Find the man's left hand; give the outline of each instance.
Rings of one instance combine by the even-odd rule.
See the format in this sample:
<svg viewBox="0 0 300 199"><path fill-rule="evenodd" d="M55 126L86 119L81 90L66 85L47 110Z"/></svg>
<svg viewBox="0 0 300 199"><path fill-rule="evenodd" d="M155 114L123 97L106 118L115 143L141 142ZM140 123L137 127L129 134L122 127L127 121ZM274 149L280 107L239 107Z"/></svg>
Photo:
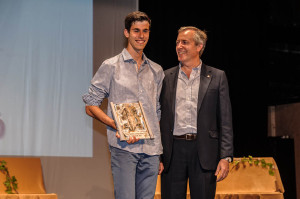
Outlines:
<svg viewBox="0 0 300 199"><path fill-rule="evenodd" d="M127 143L129 144L132 144L139 141L139 139L134 136L130 136L129 139L128 141L127 139ZM119 140L120 139L120 135L117 130L116 135L116 136Z"/></svg>
<svg viewBox="0 0 300 199"><path fill-rule="evenodd" d="M216 181L218 182L224 180L227 176L229 172L229 162L226 160L225 159L221 159L218 164L217 169L215 173L215 176L218 176Z"/></svg>

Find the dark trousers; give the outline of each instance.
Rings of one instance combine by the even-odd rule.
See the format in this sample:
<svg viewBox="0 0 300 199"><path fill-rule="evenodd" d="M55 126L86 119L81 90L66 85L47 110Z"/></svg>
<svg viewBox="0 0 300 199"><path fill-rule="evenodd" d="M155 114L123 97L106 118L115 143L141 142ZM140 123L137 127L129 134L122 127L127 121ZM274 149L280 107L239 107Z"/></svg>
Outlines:
<svg viewBox="0 0 300 199"><path fill-rule="evenodd" d="M168 172L163 172L161 176L161 189L162 199L186 199L187 183L188 178L189 182L190 189L191 199L214 199L215 195L216 185L216 176L214 175L215 171L208 171L201 168L197 152L196 144L196 140L190 141L174 139L172 156L170 167Z"/></svg>

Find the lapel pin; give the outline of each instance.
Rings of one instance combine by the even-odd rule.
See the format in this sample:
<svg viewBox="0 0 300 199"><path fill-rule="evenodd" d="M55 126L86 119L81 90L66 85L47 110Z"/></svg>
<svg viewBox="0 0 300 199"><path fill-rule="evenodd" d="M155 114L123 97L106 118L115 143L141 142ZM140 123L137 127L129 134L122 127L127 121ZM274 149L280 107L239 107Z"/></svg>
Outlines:
<svg viewBox="0 0 300 199"><path fill-rule="evenodd" d="M208 75L207 74L207 78L210 78L212 76Z"/></svg>

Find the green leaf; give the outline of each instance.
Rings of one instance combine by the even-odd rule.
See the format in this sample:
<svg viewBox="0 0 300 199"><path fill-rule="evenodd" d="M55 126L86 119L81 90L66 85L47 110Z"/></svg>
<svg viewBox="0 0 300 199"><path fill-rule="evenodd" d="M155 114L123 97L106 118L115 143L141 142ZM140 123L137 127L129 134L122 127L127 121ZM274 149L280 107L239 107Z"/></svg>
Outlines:
<svg viewBox="0 0 300 199"><path fill-rule="evenodd" d="M6 187L9 187L10 186L10 182L6 181L3 183Z"/></svg>
<svg viewBox="0 0 300 199"><path fill-rule="evenodd" d="M0 170L3 171L7 171L7 169L5 165L6 165L6 162L4 161L2 161L0 166Z"/></svg>
<svg viewBox="0 0 300 199"><path fill-rule="evenodd" d="M273 164L271 163L270 163L265 164L270 168L268 169L272 169L273 168Z"/></svg>
<svg viewBox="0 0 300 199"><path fill-rule="evenodd" d="M17 183L13 183L13 189L16 190L18 189L18 184Z"/></svg>
<svg viewBox="0 0 300 199"><path fill-rule="evenodd" d="M11 186L10 186L6 188L6 192L12 192L12 190Z"/></svg>
<svg viewBox="0 0 300 199"><path fill-rule="evenodd" d="M241 161L243 162L241 163L243 163L247 162L247 158L244 156Z"/></svg>
<svg viewBox="0 0 300 199"><path fill-rule="evenodd" d="M14 175L13 177L12 175L11 182L16 182L17 180Z"/></svg>
<svg viewBox="0 0 300 199"><path fill-rule="evenodd" d="M240 162L241 161L235 160L234 162L234 166L238 165Z"/></svg>
<svg viewBox="0 0 300 199"><path fill-rule="evenodd" d="M263 158L261 161L261 164L264 169L265 167L266 169L267 164Z"/></svg>
<svg viewBox="0 0 300 199"><path fill-rule="evenodd" d="M275 175L275 173L273 169L270 169L269 172L270 175L273 176Z"/></svg>
<svg viewBox="0 0 300 199"><path fill-rule="evenodd" d="M239 161L240 160L234 160L232 163L235 165L231 168L233 168L239 164L241 161L244 164L246 162L250 163L248 164L253 164L253 163L257 166L258 166L260 162L262 164L260 165L264 168L266 168L268 165L269 170L269 174L273 176L275 175L274 166L272 163L267 163L264 159L258 160L260 159L255 159L250 155L249 154L247 159L245 156ZM239 168L237 167L236 167L237 169Z"/></svg>
<svg viewBox="0 0 300 199"><path fill-rule="evenodd" d="M5 176L5 180L6 179L3 183L6 188L5 192L8 194L13 194L13 190L17 193L18 193L17 190L18 186L16 177L14 176L10 177L8 170L9 169L5 166L6 164L6 162L2 160L1 163L0 168L1 174L2 172Z"/></svg>
<svg viewBox="0 0 300 199"><path fill-rule="evenodd" d="M7 164L6 161L2 160L1 163L1 167L2 165L5 166Z"/></svg>

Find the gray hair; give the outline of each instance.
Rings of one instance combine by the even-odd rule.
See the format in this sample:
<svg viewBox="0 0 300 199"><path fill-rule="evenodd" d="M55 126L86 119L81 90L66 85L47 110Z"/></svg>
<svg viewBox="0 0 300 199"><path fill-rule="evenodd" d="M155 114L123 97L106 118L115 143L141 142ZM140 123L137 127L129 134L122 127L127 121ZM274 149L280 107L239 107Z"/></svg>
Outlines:
<svg viewBox="0 0 300 199"><path fill-rule="evenodd" d="M201 55L202 55L206 45L207 40L207 36L206 31L203 31L195 27L191 26L184 26L186 27L182 27L178 30L178 34L179 33L189 30L193 30L194 32L194 41L196 45L198 45L202 44L203 46L199 53L199 57L201 57Z"/></svg>

